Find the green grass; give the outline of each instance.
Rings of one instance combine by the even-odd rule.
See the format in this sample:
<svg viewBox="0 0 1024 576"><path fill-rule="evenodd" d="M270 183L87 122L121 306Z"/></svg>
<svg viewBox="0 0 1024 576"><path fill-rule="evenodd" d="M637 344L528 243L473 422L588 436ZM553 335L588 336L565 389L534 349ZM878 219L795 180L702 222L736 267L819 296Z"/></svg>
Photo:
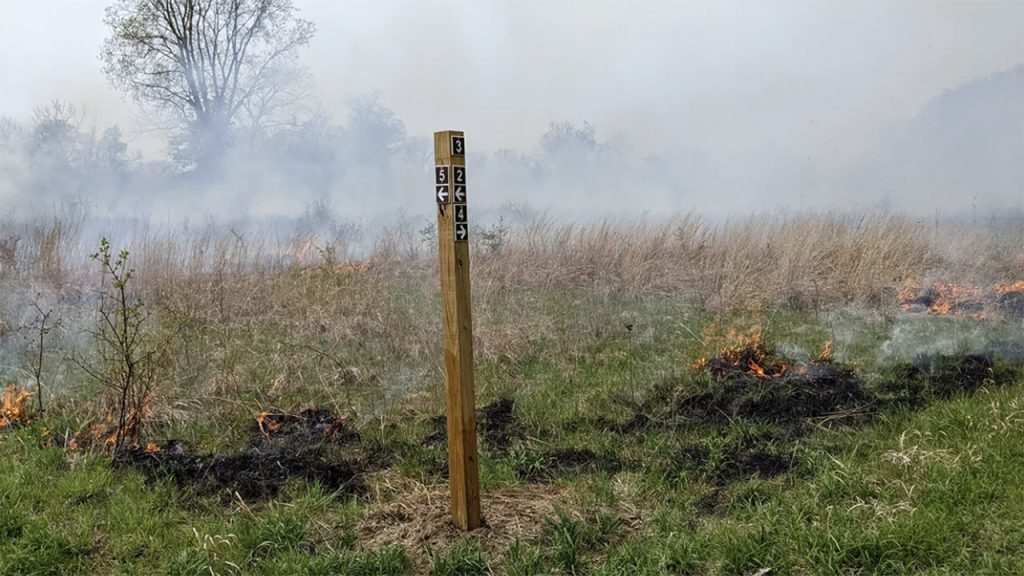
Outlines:
<svg viewBox="0 0 1024 576"><path fill-rule="evenodd" d="M360 543L363 518L374 494L356 498L327 493L318 486L295 483L272 501L244 502L229 493L199 494L167 482L151 482L134 470L110 466L104 457L46 446L43 426L59 429L71 420L73 398L46 420L0 437L0 575L45 574L598 574L742 574L770 567L773 574L1024 574L1024 381L1018 368L1000 364L1001 377L971 394L884 409L868 422L854 426L823 424L791 439L767 423L736 421L719 428L678 422L634 433L615 430L642 406L657 418L661 409L648 401L666 388L675 395L713 384L690 368L691 361L716 349L702 338L714 328L762 326L769 341L794 354L813 354L834 337L839 358L857 367L877 390L902 378L892 365L913 357L912 341L929 350L960 352L1021 338L1020 325L941 318L908 319L791 311L714 315L671 300L610 300L564 296L532 299L530 316L546 326L530 339L481 353L478 369L479 405L507 396L516 399L517 434L508 452L482 446L481 467L485 516L490 492L527 489L539 480L557 485L563 495L554 514L538 520L537 537L495 543L469 535L446 546L364 548ZM387 363L397 355L369 325L363 374L350 390L315 390L315 364L296 371L291 407L353 393L362 401L332 404L355 407L363 452L395 456L386 485L397 477L435 485L443 482L444 446L422 444L441 408L428 386L412 387L401 397L382 401L371 389L393 385ZM244 404L227 418L174 423L153 432L184 439L207 450L238 450L252 420L251 404ZM788 462L780 474L727 475L750 444ZM266 383L278 372L277 359L227 355L210 361L239 364L233 371ZM306 338L268 324L253 349L273 348L276 338L297 351ZM561 467L548 456L557 450L586 448L596 460L576 469ZM495 326L527 297L506 303L487 301L481 315ZM391 302L391 313L401 318L424 299L413 293L406 304ZM211 355L218 339L202 328L196 345ZM708 453L699 467L679 457L698 445ZM347 348L335 352L347 358L358 352Z"/></svg>

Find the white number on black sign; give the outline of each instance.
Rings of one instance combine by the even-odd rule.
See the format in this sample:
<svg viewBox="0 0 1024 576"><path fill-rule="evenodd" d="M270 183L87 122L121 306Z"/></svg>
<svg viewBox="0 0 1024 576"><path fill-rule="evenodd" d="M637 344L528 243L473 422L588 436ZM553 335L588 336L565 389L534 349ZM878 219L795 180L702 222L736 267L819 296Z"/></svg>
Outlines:
<svg viewBox="0 0 1024 576"><path fill-rule="evenodd" d="M449 180L448 166L436 166L435 169L435 184L447 184Z"/></svg>
<svg viewBox="0 0 1024 576"><path fill-rule="evenodd" d="M456 184L465 184L465 180L466 176L464 167L456 166L454 169L454 178Z"/></svg>
<svg viewBox="0 0 1024 576"><path fill-rule="evenodd" d="M464 138L462 137L452 136L452 156L464 156Z"/></svg>
<svg viewBox="0 0 1024 576"><path fill-rule="evenodd" d="M458 223L463 223L463 224L468 222L467 213L467 206L463 204L455 205L455 221L458 225Z"/></svg>
<svg viewBox="0 0 1024 576"><path fill-rule="evenodd" d="M455 241L466 241L468 238L468 225L464 223L457 223L455 226Z"/></svg>

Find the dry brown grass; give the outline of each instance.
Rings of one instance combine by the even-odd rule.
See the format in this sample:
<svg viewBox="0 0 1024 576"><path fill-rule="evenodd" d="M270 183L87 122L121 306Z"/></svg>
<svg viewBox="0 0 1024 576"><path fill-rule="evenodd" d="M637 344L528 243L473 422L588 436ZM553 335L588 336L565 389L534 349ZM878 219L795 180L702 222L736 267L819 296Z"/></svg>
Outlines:
<svg viewBox="0 0 1024 576"><path fill-rule="evenodd" d="M468 538L478 543L489 557L499 560L516 541L528 544L537 542L542 534L545 519L551 516L556 508L571 505L565 488L549 484L528 484L518 488L485 493L481 497L482 527L466 534L455 527L448 512L449 492L445 485L427 486L405 479L393 479L365 510L359 529L359 546L371 550L386 546L401 546L421 563L416 569L426 574L426 552L445 553L458 541Z"/></svg>
<svg viewBox="0 0 1024 576"><path fill-rule="evenodd" d="M815 306L854 303L884 305L905 277L932 274L951 276L953 280L1014 280L1024 274L1024 224L1019 217L981 224L929 222L888 214L857 216L817 215L778 216L760 215L718 223L692 213L669 218L619 222L599 221L591 224L561 223L541 217L512 226L499 250L477 246L474 273L477 291L517 289L523 287L556 289L583 288L592 293L684 295L710 307ZM352 248L302 233L282 240L252 232L242 233L211 224L185 231L137 226L126 243L147 289L158 292L187 283L200 290L217 291L220 284L235 284L242 276L258 283L287 270L324 268L340 272L368 272L381 279L400 277L417 282L434 280L434 252L415 238L412 224L384 229L365 252L354 258ZM0 263L5 274L29 275L50 283L77 283L94 239L82 237L82 221L56 219L0 225Z"/></svg>
<svg viewBox="0 0 1024 576"><path fill-rule="evenodd" d="M633 295L654 294L682 294L705 306L717 308L779 306L809 307L856 303L881 305L895 293L899 279L956 261L957 255L944 257L939 245L931 240L926 226L896 216L854 217L811 216L787 218L757 216L733 222L711 223L693 214L662 221L644 221L615 225L606 222L589 227L538 220L514 231L506 249L476 265L481 275L506 286L528 284L550 287L575 286ZM990 245L996 238L982 235Z"/></svg>
<svg viewBox="0 0 1024 576"><path fill-rule="evenodd" d="M418 240L413 225L385 230L363 255L303 233L277 241L268 235L208 225L184 231L137 226L126 242L137 271L137 285L155 319L151 327L167 333L173 359L152 407L155 419L171 426L190 417L226 421L266 409L292 409L298 401L328 404L341 410L397 404L408 391L433 390L434 411L441 411L443 376L438 360L440 321L435 252ZM506 360L511 366L545 349L545 338L582 342L613 323L622 299L669 298L680 304L723 310L789 307L818 310L852 305L897 310L897 293L907 277L933 276L958 281L1007 282L1024 278L1024 245L1019 218L987 225L926 223L898 216L758 216L719 223L692 214L659 220L583 225L535 219L515 225L498 249L474 244L474 306L478 357L482 360ZM0 224L3 289L18 287L29 298L42 287L58 295L55 307L69 334L86 326L99 276L87 257L94 247L81 222L56 220ZM20 311L17 297L0 298L0 325L15 326ZM567 314L558 302L582 299L587 303Z"/></svg>

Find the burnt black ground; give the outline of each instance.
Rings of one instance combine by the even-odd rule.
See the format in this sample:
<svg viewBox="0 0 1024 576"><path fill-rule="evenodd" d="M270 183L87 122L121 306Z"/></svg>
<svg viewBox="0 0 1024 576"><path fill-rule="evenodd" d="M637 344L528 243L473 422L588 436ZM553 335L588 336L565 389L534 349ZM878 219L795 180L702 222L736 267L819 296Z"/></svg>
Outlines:
<svg viewBox="0 0 1024 576"><path fill-rule="evenodd" d="M801 440L821 427L855 427L894 410L917 409L933 399L972 393L984 386L999 386L1013 381L1021 368L986 355L926 356L879 371L868 384L850 366L826 361L782 370L791 360L774 355L760 359L771 376L761 376L737 368L723 359L712 359L704 376L668 378L631 405L631 415L622 421L601 415L565 423L565 432L612 435L620 453L599 453L589 446L534 446L526 439L544 436L524 429L512 398L502 398L477 410L477 420L481 449L497 460L507 460L523 481L548 482L562 476L599 472L613 474L621 470L649 471L674 476L689 475L719 488L752 477L770 478L793 471ZM406 458L424 459L427 472L443 478L448 474L445 453L438 450L447 440L445 416L431 418L431 432L420 442L422 446L364 443L346 421L329 410L308 409L297 414L271 414L252 426L248 448L233 454L194 454L180 445L169 441L157 453L134 448L123 453L116 462L139 469L152 479L170 478L180 485L202 492L237 493L245 499L273 497L293 479L300 479L348 494L361 494L365 473L386 468ZM647 462L630 461L624 454L650 434L667 434L680 439L674 448Z"/></svg>
<svg viewBox="0 0 1024 576"><path fill-rule="evenodd" d="M291 480L300 478L309 482L318 483L328 490L351 494L361 494L364 488L358 463L341 460L328 461L312 453L289 454L276 451L265 451L255 448L236 454L227 455L162 452L149 453L136 446L128 450L117 459L117 463L134 467L153 479L170 478L179 485L204 493L227 491L235 493L247 500L268 498L277 495Z"/></svg>
<svg viewBox="0 0 1024 576"><path fill-rule="evenodd" d="M497 400L477 410L476 414L478 437L482 446L486 449L497 454L506 454L514 440L521 437L520 426L515 414L515 403L513 399L505 397ZM432 431L423 441L426 446L447 443L447 419L444 414L431 418Z"/></svg>
<svg viewBox="0 0 1024 576"><path fill-rule="evenodd" d="M172 440L164 443L158 451L147 451L140 447L132 447L115 458L115 464L136 468L153 480L169 478L180 486L202 493L228 492L246 499L260 499L276 496L293 478L318 483L326 489L347 494L359 494L365 489L361 476L372 467L365 457L345 457L328 448L346 445L357 446L360 438L333 411L310 408L297 414L273 414L264 416L262 425L254 422L248 448L233 454L192 453L186 446Z"/></svg>

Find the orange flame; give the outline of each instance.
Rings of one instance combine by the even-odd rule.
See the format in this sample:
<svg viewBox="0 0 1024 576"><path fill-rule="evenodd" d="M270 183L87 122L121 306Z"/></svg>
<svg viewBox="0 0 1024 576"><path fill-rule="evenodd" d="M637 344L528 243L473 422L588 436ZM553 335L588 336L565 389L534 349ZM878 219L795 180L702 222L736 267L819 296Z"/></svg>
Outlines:
<svg viewBox="0 0 1024 576"><path fill-rule="evenodd" d="M997 295L1002 296L1009 293L1016 292L1024 292L1024 280L1020 280L1012 283L999 283L995 285L995 291Z"/></svg>
<svg viewBox="0 0 1024 576"><path fill-rule="evenodd" d="M831 361L833 354L832 341L830 340L825 343L823 348L816 358L814 362L822 363L826 363Z"/></svg>
<svg viewBox="0 0 1024 576"><path fill-rule="evenodd" d="M914 278L908 278L903 288L898 291L898 301L900 306L905 310L910 310L918 296L919 284Z"/></svg>
<svg viewBox="0 0 1024 576"><path fill-rule="evenodd" d="M364 272L370 270L371 266L371 262L369 260L358 262L347 261L336 266L336 271L343 273L349 273Z"/></svg>
<svg viewBox="0 0 1024 576"><path fill-rule="evenodd" d="M270 417L274 414L264 411L259 414L256 420L261 432L264 436L270 436L271 433L279 429L281 425L281 423Z"/></svg>
<svg viewBox="0 0 1024 576"><path fill-rule="evenodd" d="M27 403L33 394L27 389L19 389L15 384L11 384L4 389L0 406L0 429L5 428L9 428L21 423L27 423L28 420L26 410Z"/></svg>
<svg viewBox="0 0 1024 576"><path fill-rule="evenodd" d="M755 361L751 360L748 364L749 371L757 376L762 377L766 376L765 370Z"/></svg>
<svg viewBox="0 0 1024 576"><path fill-rule="evenodd" d="M940 283L935 287L938 294L934 302L928 309L928 314L943 315L948 315L952 312L973 307L981 308L982 289L974 287L965 286L954 283Z"/></svg>
<svg viewBox="0 0 1024 576"><path fill-rule="evenodd" d="M788 367L784 364L775 364L770 358L763 345L761 329L757 329L749 335L737 333L733 330L728 331L727 339L732 342L720 350L716 362L721 361L731 370L746 372L759 378L773 378L782 376ZM700 369L707 368L710 362L703 358L694 367Z"/></svg>
<svg viewBox="0 0 1024 576"><path fill-rule="evenodd" d="M147 444L144 450L147 453L158 453L162 451L155 443L151 442Z"/></svg>

